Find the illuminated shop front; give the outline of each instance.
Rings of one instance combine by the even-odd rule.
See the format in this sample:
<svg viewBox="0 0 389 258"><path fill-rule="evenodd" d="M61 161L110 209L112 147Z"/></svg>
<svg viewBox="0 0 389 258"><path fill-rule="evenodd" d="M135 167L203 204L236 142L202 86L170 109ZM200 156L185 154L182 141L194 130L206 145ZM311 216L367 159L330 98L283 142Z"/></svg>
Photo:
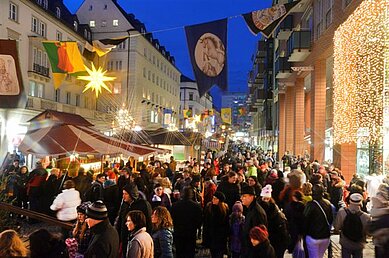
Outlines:
<svg viewBox="0 0 389 258"><path fill-rule="evenodd" d="M387 174L389 170L389 49L389 0L365 0L360 5L338 29L335 33L334 40L334 139L335 143L349 149L354 145L356 152L356 172L363 176L375 174ZM347 157L355 154L346 151L340 154Z"/></svg>

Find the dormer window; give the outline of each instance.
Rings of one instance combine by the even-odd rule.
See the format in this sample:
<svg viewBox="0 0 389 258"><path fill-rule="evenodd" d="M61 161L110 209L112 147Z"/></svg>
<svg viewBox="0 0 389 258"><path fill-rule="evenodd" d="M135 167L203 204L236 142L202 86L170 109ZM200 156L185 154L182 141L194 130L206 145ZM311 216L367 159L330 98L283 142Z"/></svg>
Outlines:
<svg viewBox="0 0 389 258"><path fill-rule="evenodd" d="M76 31L78 31L78 25L77 21L74 21L74 25L73 23L74 29Z"/></svg>
<svg viewBox="0 0 389 258"><path fill-rule="evenodd" d="M56 16L57 18L61 18L61 11L59 7L56 7Z"/></svg>
<svg viewBox="0 0 389 258"><path fill-rule="evenodd" d="M95 22L96 21L92 20L89 22L89 26L92 28L96 27L95 26Z"/></svg>
<svg viewBox="0 0 389 258"><path fill-rule="evenodd" d="M116 19L114 20L113 21L113 26L116 27L119 25L119 21Z"/></svg>

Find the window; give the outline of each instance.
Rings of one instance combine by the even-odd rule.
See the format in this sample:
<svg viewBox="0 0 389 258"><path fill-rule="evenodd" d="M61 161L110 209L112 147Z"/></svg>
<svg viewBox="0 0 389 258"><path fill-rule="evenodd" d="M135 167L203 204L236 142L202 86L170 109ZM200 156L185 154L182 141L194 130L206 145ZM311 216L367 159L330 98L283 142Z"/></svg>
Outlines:
<svg viewBox="0 0 389 258"><path fill-rule="evenodd" d="M102 20L101 23L101 27L106 27L107 23L106 20Z"/></svg>
<svg viewBox="0 0 389 258"><path fill-rule="evenodd" d="M40 98L44 98L44 84L40 83L37 83L37 87L35 88L37 88L37 92L36 96Z"/></svg>
<svg viewBox="0 0 389 258"><path fill-rule="evenodd" d="M116 60L115 65L116 70L120 71L121 69L122 71L122 61L117 61Z"/></svg>
<svg viewBox="0 0 389 258"><path fill-rule="evenodd" d="M43 0L43 8L47 10L48 8L48 0Z"/></svg>
<svg viewBox="0 0 389 258"><path fill-rule="evenodd" d="M59 7L56 7L56 16L57 18L61 18L61 11Z"/></svg>
<svg viewBox="0 0 389 258"><path fill-rule="evenodd" d="M148 71L148 80L150 80L151 76L151 71Z"/></svg>
<svg viewBox="0 0 389 258"><path fill-rule="evenodd" d="M89 26L92 28L96 27L95 26L95 22L96 21L92 20L89 22Z"/></svg>
<svg viewBox="0 0 389 258"><path fill-rule="evenodd" d="M35 92L36 86L36 82L34 81L30 81L29 86L29 90L28 95L34 97L36 96Z"/></svg>
<svg viewBox="0 0 389 258"><path fill-rule="evenodd" d="M115 27L119 26L119 22L116 18L114 21L113 19L113 26Z"/></svg>
<svg viewBox="0 0 389 258"><path fill-rule="evenodd" d="M192 101L193 101L193 93L191 91L189 94L189 100Z"/></svg>
<svg viewBox="0 0 389 258"><path fill-rule="evenodd" d="M155 83L155 74L153 72L152 77L152 82Z"/></svg>
<svg viewBox="0 0 389 258"><path fill-rule="evenodd" d="M125 49L126 47L126 41L124 41L118 45L118 49Z"/></svg>
<svg viewBox="0 0 389 258"><path fill-rule="evenodd" d="M121 94L121 83L116 83L118 82L114 83L113 88L113 94Z"/></svg>
<svg viewBox="0 0 389 258"><path fill-rule="evenodd" d="M10 19L17 22L18 20L18 6L11 2L10 1L9 8L9 19Z"/></svg>
<svg viewBox="0 0 389 258"><path fill-rule="evenodd" d="M38 20L37 18L33 16L32 18L31 27L31 31L37 33L38 33Z"/></svg>
<svg viewBox="0 0 389 258"><path fill-rule="evenodd" d="M155 64L155 56L153 56L153 64Z"/></svg>
<svg viewBox="0 0 389 258"><path fill-rule="evenodd" d="M40 34L42 37L46 37L46 24L42 22L40 22Z"/></svg>
<svg viewBox="0 0 389 258"><path fill-rule="evenodd" d="M55 92L54 100L57 102L60 102L60 92L61 94L60 89L56 89Z"/></svg>
<svg viewBox="0 0 389 258"><path fill-rule="evenodd" d="M104 10L107 10L107 4L104 5Z"/></svg>
<svg viewBox="0 0 389 258"><path fill-rule="evenodd" d="M77 21L74 21L73 26L75 31L78 31L78 25Z"/></svg>
<svg viewBox="0 0 389 258"><path fill-rule="evenodd" d="M84 29L84 38L88 38L88 33L86 29Z"/></svg>
<svg viewBox="0 0 389 258"><path fill-rule="evenodd" d="M147 57L147 50L148 49L144 48L144 56Z"/></svg>
<svg viewBox="0 0 389 258"><path fill-rule="evenodd" d="M62 33L58 31L56 31L56 40L58 41L62 41Z"/></svg>
<svg viewBox="0 0 389 258"><path fill-rule="evenodd" d="M90 5L89 7L89 11L92 11L93 9L93 5Z"/></svg>
<svg viewBox="0 0 389 258"><path fill-rule="evenodd" d="M71 92L66 92L66 104L71 104Z"/></svg>
<svg viewBox="0 0 389 258"><path fill-rule="evenodd" d="M157 76L156 81L156 85L159 85L159 76Z"/></svg>
<svg viewBox="0 0 389 258"><path fill-rule="evenodd" d="M146 68L144 66L143 71L143 77L146 78Z"/></svg>
<svg viewBox="0 0 389 258"><path fill-rule="evenodd" d="M79 107L80 105L80 96L81 95L77 94L75 96L75 105Z"/></svg>

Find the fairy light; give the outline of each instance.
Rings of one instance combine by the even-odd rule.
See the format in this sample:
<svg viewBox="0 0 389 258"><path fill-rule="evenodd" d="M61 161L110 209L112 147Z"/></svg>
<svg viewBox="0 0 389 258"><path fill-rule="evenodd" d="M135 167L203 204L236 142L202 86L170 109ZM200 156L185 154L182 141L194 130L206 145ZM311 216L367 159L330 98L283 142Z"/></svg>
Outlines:
<svg viewBox="0 0 389 258"><path fill-rule="evenodd" d="M334 120L333 124L334 130L334 139L336 143L345 143L356 142L358 136L363 136L362 140L373 144L377 143L382 139L384 86L385 62L385 52L387 51L388 29L388 19L387 10L389 7L389 0L364 0L354 12L336 31L334 37Z"/></svg>

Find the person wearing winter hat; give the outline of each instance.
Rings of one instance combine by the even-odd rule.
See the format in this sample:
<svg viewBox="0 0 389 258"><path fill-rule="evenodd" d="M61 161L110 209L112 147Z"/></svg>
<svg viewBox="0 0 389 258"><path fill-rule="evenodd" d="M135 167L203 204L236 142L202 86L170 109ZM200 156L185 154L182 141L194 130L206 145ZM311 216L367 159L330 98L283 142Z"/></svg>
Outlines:
<svg viewBox="0 0 389 258"><path fill-rule="evenodd" d="M154 187L154 194L151 199L151 205L153 209L158 206L162 206L167 208L169 211L171 207L171 202L170 198L168 194L164 193L164 189L161 184L156 184Z"/></svg>
<svg viewBox="0 0 389 258"><path fill-rule="evenodd" d="M211 253L212 257L222 257L223 253L226 249L226 245L229 232L229 225L228 218L229 210L228 206L225 202L225 196L221 191L216 191L211 202L209 202L205 208L204 213L203 236L203 246L210 248Z"/></svg>
<svg viewBox="0 0 389 258"><path fill-rule="evenodd" d="M245 220L245 216L243 214L243 207L242 202L238 201L233 205L232 210L232 212L230 216L230 247L232 258L235 258L240 257L242 243L241 245L241 233L243 225Z"/></svg>
<svg viewBox="0 0 389 258"><path fill-rule="evenodd" d="M117 258L119 254L118 252L119 248L119 237L117 232L111 225L108 219L108 212L106 207L102 201L98 200L87 207L85 212L87 217L86 222L90 229L92 234L92 238L88 247L84 255L85 258L102 257L113 258Z"/></svg>
<svg viewBox="0 0 389 258"><path fill-rule="evenodd" d="M249 233L251 243L252 247L248 256L246 257L255 258L253 257L264 258L276 258L275 252L274 249L270 243L268 238L269 234L265 225L261 225L252 228Z"/></svg>
<svg viewBox="0 0 389 258"><path fill-rule="evenodd" d="M260 195L262 197L258 201L259 204L264 210L268 219L268 229L272 233L269 238L270 243L273 247L277 257L283 257L286 249L287 249L289 239L289 235L287 227L286 218L283 212L279 208L272 197L272 186L269 184L263 187Z"/></svg>
<svg viewBox="0 0 389 258"><path fill-rule="evenodd" d="M75 224L74 228L72 232L72 236L76 239L78 245L77 249L77 253L82 254L84 254L87 249L92 235L90 230L86 222L86 210L88 206L92 204L91 202L84 202L77 206L77 220Z"/></svg>
<svg viewBox="0 0 389 258"><path fill-rule="evenodd" d="M151 206L149 202L145 200L140 198L137 186L133 183L129 183L123 187L122 196L122 203L117 217L115 223L115 228L119 234L120 242L122 245L122 257L126 256L128 240L128 229L126 223L127 219L127 215L130 211L134 210L138 210L142 211L145 216L146 220L146 226L147 232L151 232L152 226L151 220L152 210Z"/></svg>
<svg viewBox="0 0 389 258"><path fill-rule="evenodd" d="M256 202L255 196L255 192L254 188L246 185L242 189L242 193L241 198L242 204L246 207L244 215L245 215L245 223L243 224L242 233L243 238L242 241L242 255L246 257L249 253L251 248L249 234L250 229L261 224L267 225L267 217L265 212L261 206Z"/></svg>
<svg viewBox="0 0 389 258"><path fill-rule="evenodd" d="M342 257L363 257L363 250L366 244L366 237L369 224L371 220L370 215L362 211L361 208L363 197L360 193L354 193L350 195L349 202L349 206L347 207L340 208L337 214L334 225L334 229L337 231L341 230L339 242L342 248ZM345 221L348 214L357 214L361 222L362 226L361 238L357 241L350 239L346 236L348 233L348 229L345 229L346 226ZM358 226L357 224L353 225L357 228Z"/></svg>

